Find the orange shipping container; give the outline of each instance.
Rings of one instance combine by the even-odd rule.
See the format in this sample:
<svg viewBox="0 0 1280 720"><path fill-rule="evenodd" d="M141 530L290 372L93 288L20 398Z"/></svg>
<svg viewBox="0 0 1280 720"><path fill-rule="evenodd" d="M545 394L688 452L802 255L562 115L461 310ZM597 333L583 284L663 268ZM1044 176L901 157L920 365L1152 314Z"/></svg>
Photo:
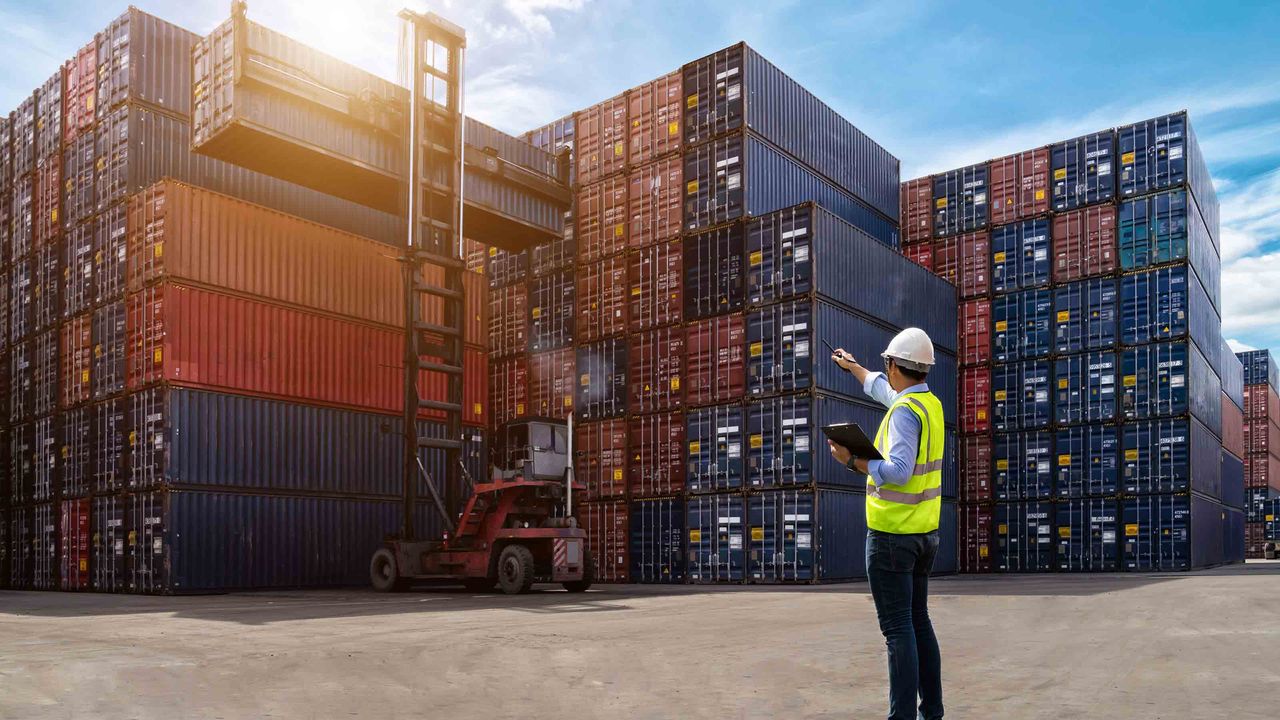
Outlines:
<svg viewBox="0 0 1280 720"><path fill-rule="evenodd" d="M627 421L621 417L604 421L576 424L574 430L575 479L586 486L586 499L593 500L606 498L625 497L627 492Z"/></svg>
<svg viewBox="0 0 1280 720"><path fill-rule="evenodd" d="M577 176L578 183L586 185L621 171L626 166L627 134L628 128L627 103L624 95L619 95L577 113L575 117L575 152L578 169Z"/></svg>
<svg viewBox="0 0 1280 720"><path fill-rule="evenodd" d="M628 175L628 214L630 230L629 244L633 247L643 247L679 236L682 230L683 214L683 198L682 194L683 164L680 157L670 157L638 167Z"/></svg>
<svg viewBox="0 0 1280 720"><path fill-rule="evenodd" d="M497 359L490 362L490 405L493 422L496 428L509 421L529 416L531 408L529 393L528 359L525 355L504 359Z"/></svg>
<svg viewBox="0 0 1280 720"><path fill-rule="evenodd" d="M645 163L656 157L661 157L679 150L682 136L681 113L683 90L681 73L677 71L635 88L627 93L629 109L629 153L628 162L633 166Z"/></svg>
<svg viewBox="0 0 1280 720"><path fill-rule="evenodd" d="M608 583L629 583L629 516L627 503L623 501L607 502L594 502L578 505L575 512L586 535L586 542L595 581Z"/></svg>
<svg viewBox="0 0 1280 720"><path fill-rule="evenodd" d="M601 338L624 333L627 326L627 264L625 256L614 256L597 262L584 265L579 268L576 279L577 320L575 330L580 343L589 343Z"/></svg>
<svg viewBox="0 0 1280 720"><path fill-rule="evenodd" d="M627 245L627 185L626 178L618 176L580 189L577 196L578 248L578 263L589 262L621 252Z"/></svg>
<svg viewBox="0 0 1280 720"><path fill-rule="evenodd" d="M573 411L576 374L575 352L573 347L529 355L530 397L533 415L546 418L563 418Z"/></svg>
<svg viewBox="0 0 1280 720"><path fill-rule="evenodd" d="M927 176L901 183L900 190L901 222L900 227L903 244L927 241L932 238L932 217L933 213L932 192L932 178Z"/></svg>

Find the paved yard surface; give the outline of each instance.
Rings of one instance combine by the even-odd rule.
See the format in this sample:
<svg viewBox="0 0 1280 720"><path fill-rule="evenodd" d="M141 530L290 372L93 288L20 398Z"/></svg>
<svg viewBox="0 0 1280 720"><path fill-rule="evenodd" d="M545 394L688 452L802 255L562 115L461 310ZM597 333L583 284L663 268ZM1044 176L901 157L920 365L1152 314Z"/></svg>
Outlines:
<svg viewBox="0 0 1280 720"><path fill-rule="evenodd" d="M886 666L866 584L808 588L711 588L608 586L581 597L550 591L519 597L432 590L385 597L361 590L263 593L179 598L0 592L0 718L705 718L883 718ZM948 718L1020 719L1109 718L1276 718L1280 693L1280 563L1251 563L1245 566L1174 575L959 577L935 579L932 609L943 647Z"/></svg>

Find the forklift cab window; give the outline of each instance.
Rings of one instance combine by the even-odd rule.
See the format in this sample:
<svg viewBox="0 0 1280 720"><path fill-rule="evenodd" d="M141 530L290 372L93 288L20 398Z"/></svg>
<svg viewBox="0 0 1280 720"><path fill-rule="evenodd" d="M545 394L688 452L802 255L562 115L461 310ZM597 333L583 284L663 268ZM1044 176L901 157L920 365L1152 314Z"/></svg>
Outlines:
<svg viewBox="0 0 1280 720"><path fill-rule="evenodd" d="M536 450L563 453L567 451L567 427L559 425L539 424L531 424L529 428L529 445Z"/></svg>

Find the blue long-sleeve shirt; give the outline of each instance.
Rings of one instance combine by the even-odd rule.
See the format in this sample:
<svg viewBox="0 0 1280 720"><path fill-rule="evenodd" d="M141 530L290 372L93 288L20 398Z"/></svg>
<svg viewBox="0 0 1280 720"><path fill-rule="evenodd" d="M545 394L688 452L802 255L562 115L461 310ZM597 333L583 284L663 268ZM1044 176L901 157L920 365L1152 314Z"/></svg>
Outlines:
<svg viewBox="0 0 1280 720"><path fill-rule="evenodd" d="M903 485L910 479L915 466L922 429L919 417L909 408L904 406L893 411L890 417L890 443L887 460L868 460L869 474L877 488L887 484ZM928 391L927 383L918 383L896 394L884 374L880 372L871 372L866 378L863 389L866 394L886 407L891 407L893 403L905 394Z"/></svg>

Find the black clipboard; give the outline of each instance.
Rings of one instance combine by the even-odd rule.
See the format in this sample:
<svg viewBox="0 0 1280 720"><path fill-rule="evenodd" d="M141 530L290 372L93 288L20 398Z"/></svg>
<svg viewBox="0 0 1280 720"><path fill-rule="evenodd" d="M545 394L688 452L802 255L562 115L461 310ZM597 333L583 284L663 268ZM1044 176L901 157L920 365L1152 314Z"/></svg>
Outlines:
<svg viewBox="0 0 1280 720"><path fill-rule="evenodd" d="M848 423L840 423L824 426L822 429L827 438L848 449L855 457L867 459L884 459L857 423L850 422Z"/></svg>

